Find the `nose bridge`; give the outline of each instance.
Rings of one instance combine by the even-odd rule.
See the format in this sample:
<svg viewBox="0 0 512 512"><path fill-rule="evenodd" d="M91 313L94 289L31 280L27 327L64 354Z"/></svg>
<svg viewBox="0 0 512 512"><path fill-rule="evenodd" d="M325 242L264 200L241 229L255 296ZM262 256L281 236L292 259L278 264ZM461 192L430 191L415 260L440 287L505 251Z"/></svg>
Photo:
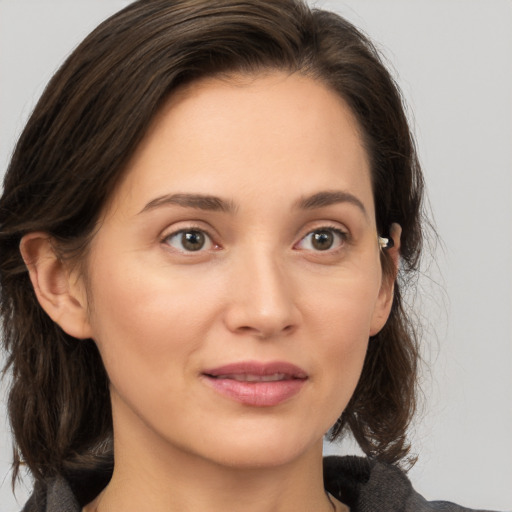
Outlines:
<svg viewBox="0 0 512 512"><path fill-rule="evenodd" d="M297 320L297 312L292 278L279 254L268 247L262 246L256 248L252 247L242 251L231 267L231 283L230 287L231 297L228 319L229 325L231 330L250 332L263 337L267 337L287 331L291 331Z"/></svg>

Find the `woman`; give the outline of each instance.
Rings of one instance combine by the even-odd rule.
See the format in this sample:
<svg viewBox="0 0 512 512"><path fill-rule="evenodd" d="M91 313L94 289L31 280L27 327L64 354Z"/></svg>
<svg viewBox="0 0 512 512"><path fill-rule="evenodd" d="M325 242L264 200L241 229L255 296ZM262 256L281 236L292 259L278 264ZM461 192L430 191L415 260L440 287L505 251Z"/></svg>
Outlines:
<svg viewBox="0 0 512 512"><path fill-rule="evenodd" d="M24 462L37 481L26 510L260 510L465 510L452 504L424 502L397 467L408 456L406 429L413 413L417 351L414 328L401 307L401 287L416 270L421 248L422 177L397 89L372 46L354 27L335 15L291 1L218 2L153 0L136 2L97 28L77 49L52 80L29 121L11 161L0 206L2 308L5 344L14 378L8 407L18 448L14 474ZM322 469L322 438L328 430L333 438L351 431L369 459L327 459Z"/></svg>

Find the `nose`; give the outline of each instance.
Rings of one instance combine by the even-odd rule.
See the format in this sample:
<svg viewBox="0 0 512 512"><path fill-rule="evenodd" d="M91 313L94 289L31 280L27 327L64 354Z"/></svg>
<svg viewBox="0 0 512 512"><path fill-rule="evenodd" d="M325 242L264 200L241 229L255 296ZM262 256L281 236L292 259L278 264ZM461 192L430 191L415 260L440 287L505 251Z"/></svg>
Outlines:
<svg viewBox="0 0 512 512"><path fill-rule="evenodd" d="M261 252L257 254L252 254L239 259L230 266L230 274L228 307L225 313L225 323L229 330L236 333L252 335L263 339L288 335L295 331L298 325L300 316L296 301L297 296L293 281L286 271L282 262L270 254Z"/></svg>

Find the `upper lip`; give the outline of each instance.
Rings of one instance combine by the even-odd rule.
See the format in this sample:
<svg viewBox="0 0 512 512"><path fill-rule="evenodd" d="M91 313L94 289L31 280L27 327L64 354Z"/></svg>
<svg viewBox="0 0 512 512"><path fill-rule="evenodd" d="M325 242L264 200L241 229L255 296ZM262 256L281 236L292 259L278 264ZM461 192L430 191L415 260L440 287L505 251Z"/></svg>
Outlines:
<svg viewBox="0 0 512 512"><path fill-rule="evenodd" d="M271 362L243 361L241 362L236 362L205 370L201 373L205 375L213 377L224 377L242 375L261 376L259 377L281 374L286 378L302 379L306 379L308 376L305 370L291 363L278 361Z"/></svg>

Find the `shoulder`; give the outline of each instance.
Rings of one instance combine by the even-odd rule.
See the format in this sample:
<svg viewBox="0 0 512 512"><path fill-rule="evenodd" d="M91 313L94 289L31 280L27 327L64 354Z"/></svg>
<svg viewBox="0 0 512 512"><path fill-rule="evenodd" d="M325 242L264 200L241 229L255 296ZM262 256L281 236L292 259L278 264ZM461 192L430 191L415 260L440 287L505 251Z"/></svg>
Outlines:
<svg viewBox="0 0 512 512"><path fill-rule="evenodd" d="M33 493L23 508L22 512L80 512L84 506L92 500L103 489L110 479L112 472L112 463L100 464L96 468L80 469L73 471L69 471L65 478L61 475L41 481L37 481L34 487Z"/></svg>
<svg viewBox="0 0 512 512"><path fill-rule="evenodd" d="M441 501L427 501L413 489L412 485L406 474L397 467L366 458L349 456L350 457L324 457L324 481L326 489L334 496L349 506L352 512L432 512L436 511L445 512L468 512L472 510L449 502Z"/></svg>
<svg viewBox="0 0 512 512"><path fill-rule="evenodd" d="M30 498L24 507L22 512L58 512L62 511L71 512L80 512L81 508L67 480L61 477L57 477L43 482L37 483Z"/></svg>

